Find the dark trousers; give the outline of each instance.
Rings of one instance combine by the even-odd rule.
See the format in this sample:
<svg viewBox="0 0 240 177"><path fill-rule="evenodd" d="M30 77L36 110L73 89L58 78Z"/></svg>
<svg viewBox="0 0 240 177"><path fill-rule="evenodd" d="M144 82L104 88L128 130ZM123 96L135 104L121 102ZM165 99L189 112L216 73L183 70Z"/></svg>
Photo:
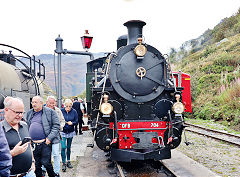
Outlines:
<svg viewBox="0 0 240 177"><path fill-rule="evenodd" d="M47 145L44 141L43 143L36 144L35 151L34 149L33 153L35 160L35 165L36 169L35 171L36 177L42 177L42 165L44 165L47 171L49 177L54 177L55 175L54 170L53 172L53 167L51 163L51 156L52 146L51 144Z"/></svg>
<svg viewBox="0 0 240 177"><path fill-rule="evenodd" d="M82 117L78 117L78 123L79 124L75 125L75 131L77 135L78 131L79 133L82 133L82 124L83 122ZM79 127L79 131L78 130L78 125Z"/></svg>

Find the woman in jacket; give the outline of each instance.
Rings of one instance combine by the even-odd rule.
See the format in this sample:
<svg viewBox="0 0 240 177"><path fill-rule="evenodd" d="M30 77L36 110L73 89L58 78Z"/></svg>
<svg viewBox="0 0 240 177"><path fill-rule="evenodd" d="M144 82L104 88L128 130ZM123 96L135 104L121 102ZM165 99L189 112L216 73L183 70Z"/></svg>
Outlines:
<svg viewBox="0 0 240 177"><path fill-rule="evenodd" d="M78 116L76 110L75 111L72 107L73 102L69 99L66 99L64 103L64 108L61 109L63 115L65 120L65 127L64 125L63 130L61 133L62 138L61 143L61 149L62 163L63 163L62 167L62 171L64 172L66 171L66 167L71 168L73 168L70 162L70 157L72 140L74 135L75 135L74 126L75 125L77 125L78 121ZM66 161L66 153L67 155L67 164ZM67 153L66 151L67 148Z"/></svg>

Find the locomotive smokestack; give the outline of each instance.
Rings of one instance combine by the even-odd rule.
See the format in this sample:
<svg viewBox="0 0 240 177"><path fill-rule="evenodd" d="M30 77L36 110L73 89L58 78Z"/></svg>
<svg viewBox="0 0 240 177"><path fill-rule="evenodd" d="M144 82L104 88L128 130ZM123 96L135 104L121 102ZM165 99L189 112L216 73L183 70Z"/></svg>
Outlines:
<svg viewBox="0 0 240 177"><path fill-rule="evenodd" d="M128 45L131 44L137 43L138 41L137 39L140 37L142 37L142 30L144 25L145 27L146 23L144 21L136 20L133 20L129 21L125 23L124 22L124 27L125 25L128 29Z"/></svg>

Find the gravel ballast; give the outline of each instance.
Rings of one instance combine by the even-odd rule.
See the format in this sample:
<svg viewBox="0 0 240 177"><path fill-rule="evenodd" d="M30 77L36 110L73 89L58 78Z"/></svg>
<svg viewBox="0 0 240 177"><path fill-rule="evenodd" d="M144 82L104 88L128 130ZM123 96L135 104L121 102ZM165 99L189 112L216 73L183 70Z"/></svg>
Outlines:
<svg viewBox="0 0 240 177"><path fill-rule="evenodd" d="M182 142L178 148L176 149L187 155L187 156L200 163L214 172L219 175L225 177L229 176L232 177L239 177L240 175L240 149L238 146L232 145L219 141L200 135L199 135L189 132L186 131L187 140L192 143L188 146L184 143L185 139L183 135L182 138Z"/></svg>

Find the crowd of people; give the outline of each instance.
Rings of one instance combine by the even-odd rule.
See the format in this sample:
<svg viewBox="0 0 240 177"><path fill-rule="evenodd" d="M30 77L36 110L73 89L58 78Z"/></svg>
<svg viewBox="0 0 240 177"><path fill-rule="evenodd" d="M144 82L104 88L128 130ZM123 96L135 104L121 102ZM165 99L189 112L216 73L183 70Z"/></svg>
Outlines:
<svg viewBox="0 0 240 177"><path fill-rule="evenodd" d="M56 100L54 96L48 96L45 106L42 97L38 96L32 97L32 109L25 113L24 110L24 103L20 98L8 97L4 98L4 109L0 110L0 169L0 177L42 177L46 171L49 177L55 177L60 176L60 153L62 160L62 171L65 172L67 168L71 169L73 167L70 161L71 147L73 137L77 134L81 135L82 133L83 116L86 112L85 105L76 97L74 100L66 99L62 108L60 110L56 105ZM52 166L51 157L53 157L53 164Z"/></svg>

